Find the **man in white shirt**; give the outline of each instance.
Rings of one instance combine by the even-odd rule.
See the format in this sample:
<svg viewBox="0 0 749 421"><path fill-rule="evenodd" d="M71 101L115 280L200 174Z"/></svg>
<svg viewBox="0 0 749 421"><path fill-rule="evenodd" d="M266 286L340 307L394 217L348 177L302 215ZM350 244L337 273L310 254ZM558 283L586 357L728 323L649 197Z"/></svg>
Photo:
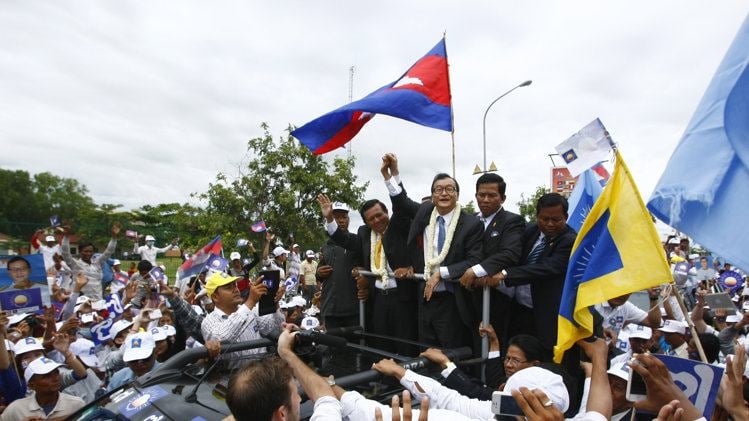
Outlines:
<svg viewBox="0 0 749 421"><path fill-rule="evenodd" d="M10 421L34 419L63 419L84 406L84 402L81 398L60 392L61 388L60 373L58 369L61 365L45 357L40 357L30 363L26 369L24 376L29 388L35 392L29 396L12 402L4 411L0 420L5 421Z"/></svg>
<svg viewBox="0 0 749 421"><path fill-rule="evenodd" d="M671 347L671 355L686 359L689 358L688 346L685 335L686 327L683 322L674 320L665 320L663 326L657 330L661 331L664 335L664 339Z"/></svg>
<svg viewBox="0 0 749 421"><path fill-rule="evenodd" d="M56 254L60 254L61 248L57 241L55 237L51 235L47 235L45 238L45 243L39 245L39 253L43 254L45 269L48 270L54 266L54 262L53 257Z"/></svg>
<svg viewBox="0 0 749 421"><path fill-rule="evenodd" d="M156 260L157 254L162 253L177 247L177 239L173 240L171 244L165 247L161 248L155 247L155 238L150 235L146 235L145 240L145 245L139 247L137 240L135 240L133 253L140 255L142 260L146 260L155 266L157 265Z"/></svg>
<svg viewBox="0 0 749 421"><path fill-rule="evenodd" d="M647 313L628 301L631 294L626 294L622 296L614 298L603 303L595 305L595 310L603 317L603 326L605 334L615 343L618 333L626 323L634 323L650 327L651 329L660 327L661 321L661 317L660 308L658 302L659 291L655 287L648 290L650 309Z"/></svg>
<svg viewBox="0 0 749 421"><path fill-rule="evenodd" d="M213 311L205 317L201 325L201 330L205 340L217 340L223 342L238 342L259 339L261 335L280 331L285 318L284 314L277 308L275 313L260 316L255 306L259 301L261 296L268 292L268 288L259 279L250 284L250 292L247 298L243 303L236 281L240 279L221 272L216 272L208 278L205 288L207 294L212 300L215 307ZM239 365L239 357L264 352L264 348L259 348L232 354L231 365ZM284 288L278 288L278 292L274 298L277 305L284 292Z"/></svg>

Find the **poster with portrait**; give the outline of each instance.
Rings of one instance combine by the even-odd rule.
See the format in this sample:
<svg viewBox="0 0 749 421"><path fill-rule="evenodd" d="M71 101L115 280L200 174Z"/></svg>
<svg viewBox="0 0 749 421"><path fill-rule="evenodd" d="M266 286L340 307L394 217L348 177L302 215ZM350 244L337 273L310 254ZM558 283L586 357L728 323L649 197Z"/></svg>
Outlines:
<svg viewBox="0 0 749 421"><path fill-rule="evenodd" d="M43 257L40 253L31 255L17 256L0 255L0 309L13 314L34 312L50 305L50 297Z"/></svg>

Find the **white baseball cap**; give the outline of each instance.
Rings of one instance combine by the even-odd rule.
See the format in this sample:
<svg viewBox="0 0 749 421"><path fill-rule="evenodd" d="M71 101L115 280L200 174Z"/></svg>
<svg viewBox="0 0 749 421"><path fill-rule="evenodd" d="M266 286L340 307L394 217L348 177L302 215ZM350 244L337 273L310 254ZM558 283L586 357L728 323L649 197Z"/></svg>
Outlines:
<svg viewBox="0 0 749 421"><path fill-rule="evenodd" d="M30 313L18 313L10 316L9 317L9 326L15 325L15 324L19 323L27 317L30 316Z"/></svg>
<svg viewBox="0 0 749 421"><path fill-rule="evenodd" d="M155 238L151 235L146 235L145 240L146 241L155 241Z"/></svg>
<svg viewBox="0 0 749 421"><path fill-rule="evenodd" d="M121 261L117 259L114 259L112 265L112 266L116 266L121 264Z"/></svg>
<svg viewBox="0 0 749 421"><path fill-rule="evenodd" d="M159 341L166 340L167 338L166 332L161 328L159 327L154 327L149 330L154 341L158 342Z"/></svg>
<svg viewBox="0 0 749 421"><path fill-rule="evenodd" d="M289 250L287 250L280 246L278 246L273 249L273 252L272 252L275 257L278 257L284 254L288 254L289 252Z"/></svg>
<svg viewBox="0 0 749 421"><path fill-rule="evenodd" d="M41 341L33 337L26 337L17 341L14 345L14 351L16 355L20 355L29 352L37 350L42 350L43 352L44 348Z"/></svg>
<svg viewBox="0 0 749 421"><path fill-rule="evenodd" d="M56 240L54 236L50 235L49 235L45 237L45 242L55 242Z"/></svg>
<svg viewBox="0 0 749 421"><path fill-rule="evenodd" d="M133 322L125 319L120 319L113 324L109 331L110 335L110 339L115 339L118 335L121 332L133 325Z"/></svg>
<svg viewBox="0 0 749 421"><path fill-rule="evenodd" d="M659 330L665 333L678 333L683 335L685 332L685 327L683 322L675 320L665 320L662 326L657 330Z"/></svg>
<svg viewBox="0 0 749 421"><path fill-rule="evenodd" d="M332 211L342 211L349 212L349 208L346 204L339 202L334 202L332 205Z"/></svg>
<svg viewBox="0 0 749 421"><path fill-rule="evenodd" d="M646 326L633 324L627 325L627 329L630 338L650 339L652 336L652 329Z"/></svg>
<svg viewBox="0 0 749 421"><path fill-rule="evenodd" d="M310 316L306 316L301 322L301 328L305 330L309 330L314 329L320 326L320 322L317 318Z"/></svg>
<svg viewBox="0 0 749 421"><path fill-rule="evenodd" d="M164 330L164 331L168 337L171 336L176 336L176 332L177 334L175 327L171 325L164 325L160 327Z"/></svg>
<svg viewBox="0 0 749 421"><path fill-rule="evenodd" d="M307 250L305 254L306 254L306 257L315 257L315 252L312 250Z"/></svg>
<svg viewBox="0 0 749 421"><path fill-rule="evenodd" d="M743 317L737 314L730 314L732 315L727 315L726 319L726 323L738 323L742 318Z"/></svg>
<svg viewBox="0 0 749 421"><path fill-rule="evenodd" d="M627 381L629 380L629 375L630 369L626 361L611 365L607 373L615 376Z"/></svg>
<svg viewBox="0 0 749 421"><path fill-rule="evenodd" d="M293 296L289 302L289 305L293 307L294 306L302 307L306 306L306 300L301 296Z"/></svg>
<svg viewBox="0 0 749 421"><path fill-rule="evenodd" d="M230 254L230 260L239 260L241 259L241 255L240 253L235 251Z"/></svg>
<svg viewBox="0 0 749 421"><path fill-rule="evenodd" d="M30 363L26 369L24 375L27 384L35 374L46 374L51 372L56 369L63 365L45 357L39 357Z"/></svg>
<svg viewBox="0 0 749 421"><path fill-rule="evenodd" d="M298 245L300 244L295 243L292 245L292 249L295 248L301 247Z"/></svg>
<svg viewBox="0 0 749 421"><path fill-rule="evenodd" d="M561 376L543 368L534 366L518 371L507 379L505 387L503 391L508 393L521 387L525 387L530 390L541 389L560 411L566 412L569 407L569 394Z"/></svg>
<svg viewBox="0 0 749 421"><path fill-rule="evenodd" d="M148 332L140 332L138 333L129 335L126 339L124 345L123 361L127 362L144 359L151 356L155 347L154 337Z"/></svg>
<svg viewBox="0 0 749 421"><path fill-rule="evenodd" d="M80 338L70 344L70 351L75 355L89 367L98 368L102 365L96 353L96 348L93 342L84 338Z"/></svg>

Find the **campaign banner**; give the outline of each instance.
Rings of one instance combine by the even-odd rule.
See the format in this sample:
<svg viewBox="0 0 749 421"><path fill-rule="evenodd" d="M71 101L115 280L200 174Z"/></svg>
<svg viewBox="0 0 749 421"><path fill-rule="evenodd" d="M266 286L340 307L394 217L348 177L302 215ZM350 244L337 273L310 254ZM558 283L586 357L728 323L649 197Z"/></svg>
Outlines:
<svg viewBox="0 0 749 421"><path fill-rule="evenodd" d="M703 415L706 419L710 419L713 411L718 390L723 373L723 369L715 366L697 361L659 354L655 356L662 360L670 372L673 379L690 401Z"/></svg>
<svg viewBox="0 0 749 421"><path fill-rule="evenodd" d="M729 290L733 293L739 289L743 286L744 280L743 276L739 273L733 270L729 270L722 273L719 277L719 282L723 289L724 290Z"/></svg>
<svg viewBox="0 0 749 421"><path fill-rule="evenodd" d="M107 318L103 321L94 325L91 327L92 339L96 346L107 341L110 337L110 330L115 321L124 311L119 295L115 294L110 295L105 297L105 303L101 306L106 310L106 314L103 310L99 314L105 313Z"/></svg>
<svg viewBox="0 0 749 421"><path fill-rule="evenodd" d="M0 256L0 309L13 314L39 311L45 306L49 306L51 302L43 255L38 254L19 256Z"/></svg>

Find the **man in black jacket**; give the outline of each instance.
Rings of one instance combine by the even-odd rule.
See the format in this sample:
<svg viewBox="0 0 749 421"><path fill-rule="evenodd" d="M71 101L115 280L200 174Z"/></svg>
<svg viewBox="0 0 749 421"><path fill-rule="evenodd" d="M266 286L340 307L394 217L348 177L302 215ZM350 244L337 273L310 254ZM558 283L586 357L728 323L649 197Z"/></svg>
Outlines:
<svg viewBox="0 0 749 421"><path fill-rule="evenodd" d="M449 348L471 345L470 333L479 325L469 292L460 286L458 280L468 268L480 262L481 256L483 226L477 218L461 210L458 203L459 187L456 180L444 173L436 175L431 186L431 202L417 203L408 197L399 180L397 158L392 154L386 154L383 158L385 168L383 173L393 206L393 216L412 220L407 239L407 245L413 264L413 271L420 272L424 271L425 281L419 282L417 295L419 303L419 341ZM410 273L400 275L407 278Z"/></svg>
<svg viewBox="0 0 749 421"><path fill-rule="evenodd" d="M495 287L502 283L511 287L530 284L531 307L519 302L516 296L511 305L508 336L523 333L537 336L548 350L552 350L557 338L557 319L570 253L576 237L575 231L566 224L568 216L568 203L564 197L556 193L547 193L538 200L536 207L537 224L533 224L527 227L523 236L523 252L520 266L512 267L503 270L490 278L484 278L488 285Z"/></svg>
<svg viewBox="0 0 749 421"><path fill-rule="evenodd" d="M501 176L491 173L485 173L477 179L475 199L480 211L477 216L483 225L483 259L480 264L475 265L467 270L460 279L461 285L468 289L475 289L477 278L493 275L510 267L518 265L523 249L523 233L525 226L525 220L519 215L505 210L502 206L506 198L506 183ZM507 344L509 337L506 336L509 306L516 288L501 286L496 289L490 288L490 324L495 327L503 344ZM482 301L482 291L478 289L473 292L474 306L477 311L477 317L481 317ZM479 339L475 335L474 340Z"/></svg>
<svg viewBox="0 0 749 421"><path fill-rule="evenodd" d="M396 280L394 272L400 268L408 268L412 266L410 256L406 248L406 239L411 220L399 216L390 218L385 204L375 199L368 200L360 207L360 213L365 224L359 228L357 234L353 234L338 227L332 215L332 204L326 195L322 194L318 196L322 214L326 221L326 230L332 241L359 256L354 266L379 274L376 278L365 279L361 277L356 281L365 291L359 290L360 298L368 298L367 312L371 314L372 332L408 340L417 340L417 314L416 283L412 280ZM379 347L405 355L415 356L415 350L412 346L405 344L396 345L390 341L377 341Z"/></svg>

